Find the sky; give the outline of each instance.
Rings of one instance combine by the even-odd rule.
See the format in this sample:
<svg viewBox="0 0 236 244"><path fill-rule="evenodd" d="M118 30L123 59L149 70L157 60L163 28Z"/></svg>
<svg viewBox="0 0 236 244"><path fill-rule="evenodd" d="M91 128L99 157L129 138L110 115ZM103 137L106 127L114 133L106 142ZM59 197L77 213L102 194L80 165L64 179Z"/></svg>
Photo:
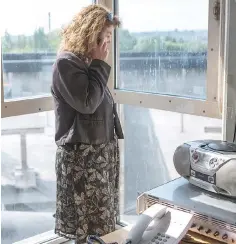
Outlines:
<svg viewBox="0 0 236 244"><path fill-rule="evenodd" d="M119 6L120 16L123 28L127 29L132 32L137 32L163 30L175 30L173 29L185 30L208 29L208 0L119 0ZM81 9L81 7L85 6L92 2L91 0L66 0L62 1L46 0L4 0L1 2L0 23L1 36L5 30L12 34L32 34L36 27L44 27L47 32L48 28L48 12L51 12L51 29L59 28L70 21L73 15Z"/></svg>

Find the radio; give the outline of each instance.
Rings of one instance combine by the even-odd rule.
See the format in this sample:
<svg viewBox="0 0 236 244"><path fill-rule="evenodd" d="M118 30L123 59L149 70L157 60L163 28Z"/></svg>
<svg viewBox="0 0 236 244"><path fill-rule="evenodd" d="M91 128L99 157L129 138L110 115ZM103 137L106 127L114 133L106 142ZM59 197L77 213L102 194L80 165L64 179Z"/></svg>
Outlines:
<svg viewBox="0 0 236 244"><path fill-rule="evenodd" d="M183 144L176 149L173 159L176 170L180 175L187 179L190 183L195 185L206 190L219 194L224 195L231 197L236 197L236 144L222 141L212 140L203 140L199 141L194 141Z"/></svg>

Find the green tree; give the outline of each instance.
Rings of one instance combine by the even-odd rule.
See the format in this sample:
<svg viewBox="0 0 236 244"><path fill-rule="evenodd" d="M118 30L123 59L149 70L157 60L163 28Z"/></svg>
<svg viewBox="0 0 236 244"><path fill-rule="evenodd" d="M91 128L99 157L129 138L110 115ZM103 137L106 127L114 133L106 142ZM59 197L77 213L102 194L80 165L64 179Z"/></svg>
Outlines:
<svg viewBox="0 0 236 244"><path fill-rule="evenodd" d="M186 51L186 44L184 43L169 41L165 41L163 45L163 49L166 51Z"/></svg>
<svg viewBox="0 0 236 244"><path fill-rule="evenodd" d="M2 48L3 52L8 52L12 50L13 48L13 43L12 38L10 34L10 32L9 34L7 30L6 29L4 36L2 38Z"/></svg>
<svg viewBox="0 0 236 244"><path fill-rule="evenodd" d="M22 50L25 50L27 47L27 37L24 35L18 35L17 38L17 46L16 44L17 48L18 48Z"/></svg>
<svg viewBox="0 0 236 244"><path fill-rule="evenodd" d="M49 47L48 38L44 31L44 28L39 28L34 31L33 39L34 37L34 48L37 50L47 50Z"/></svg>
<svg viewBox="0 0 236 244"><path fill-rule="evenodd" d="M197 41L195 42L191 42L187 43L187 47L189 52L206 52L207 50L207 43L197 42Z"/></svg>
<svg viewBox="0 0 236 244"><path fill-rule="evenodd" d="M119 32L119 41L120 51L132 51L134 47L135 46L137 41L135 37L131 34L130 34L128 30L120 29Z"/></svg>
<svg viewBox="0 0 236 244"><path fill-rule="evenodd" d="M186 35L189 35L189 33L181 33L177 30L173 31L176 33L178 32L178 36L183 35L178 38L171 37L172 32L165 35L160 36L155 33L157 32L149 33L139 33L133 34L128 31L129 30L121 29L119 31L119 43L121 52L149 52L170 51L193 52L200 52L207 51L207 41L203 39L199 40L191 41L187 41ZM12 36L7 30L2 38L2 48L3 52L25 52L46 51L57 52L61 39L60 33L60 29L56 29L46 34L43 28L39 28L34 31L33 35L29 36L22 35Z"/></svg>
<svg viewBox="0 0 236 244"><path fill-rule="evenodd" d="M176 39L172 37L168 36L166 36L165 39L166 42L171 42L176 43Z"/></svg>
<svg viewBox="0 0 236 244"><path fill-rule="evenodd" d="M49 46L50 50L54 52L57 52L58 49L60 44L61 38L60 34L60 30L58 29L52 31L48 34L48 38Z"/></svg>
<svg viewBox="0 0 236 244"><path fill-rule="evenodd" d="M134 51L141 52L152 52L159 51L160 49L160 37L140 37L139 39L138 37L137 43L134 48Z"/></svg>

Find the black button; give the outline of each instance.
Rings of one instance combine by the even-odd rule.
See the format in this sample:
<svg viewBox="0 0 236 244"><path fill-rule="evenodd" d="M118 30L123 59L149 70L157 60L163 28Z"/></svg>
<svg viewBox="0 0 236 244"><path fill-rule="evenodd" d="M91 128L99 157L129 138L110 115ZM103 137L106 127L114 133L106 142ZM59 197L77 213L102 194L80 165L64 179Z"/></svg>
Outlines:
<svg viewBox="0 0 236 244"><path fill-rule="evenodd" d="M228 237L227 233L226 235L225 233L222 237L223 240L227 239Z"/></svg>
<svg viewBox="0 0 236 244"><path fill-rule="evenodd" d="M204 229L203 226L200 226L198 229L198 231L200 231Z"/></svg>

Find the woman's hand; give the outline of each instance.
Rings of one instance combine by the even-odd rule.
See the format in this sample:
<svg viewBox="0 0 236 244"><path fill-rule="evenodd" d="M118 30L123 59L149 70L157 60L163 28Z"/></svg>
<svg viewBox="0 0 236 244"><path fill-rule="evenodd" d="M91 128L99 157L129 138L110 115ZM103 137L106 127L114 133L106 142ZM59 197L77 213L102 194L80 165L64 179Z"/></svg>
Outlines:
<svg viewBox="0 0 236 244"><path fill-rule="evenodd" d="M92 50L92 59L97 59L105 61L107 59L109 52L108 45L106 41L105 40L101 40L99 44Z"/></svg>

